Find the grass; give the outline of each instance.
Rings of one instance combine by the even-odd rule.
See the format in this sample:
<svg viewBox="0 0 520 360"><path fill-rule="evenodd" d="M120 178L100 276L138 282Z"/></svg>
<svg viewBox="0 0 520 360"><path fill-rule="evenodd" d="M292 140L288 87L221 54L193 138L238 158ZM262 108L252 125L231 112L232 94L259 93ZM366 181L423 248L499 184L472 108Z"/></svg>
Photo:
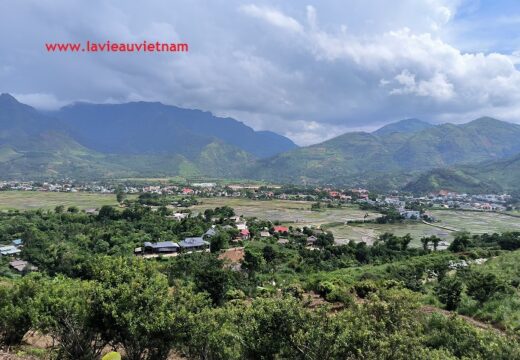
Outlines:
<svg viewBox="0 0 520 360"><path fill-rule="evenodd" d="M117 205L115 194L80 193L56 192L15 191L2 191L0 194L0 210L4 210L15 209L19 210L46 209L53 209L59 205L64 205L66 208L70 206L75 206L81 209L94 208L98 208L104 205Z"/></svg>
<svg viewBox="0 0 520 360"><path fill-rule="evenodd" d="M447 226L462 231L466 231L477 234L498 232L511 231L515 230L520 232L520 222L517 218L503 214L488 212L473 212L450 210L449 211L444 210L440 211L431 211L432 215L438 220L440 225Z"/></svg>
<svg viewBox="0 0 520 360"><path fill-rule="evenodd" d="M306 226L319 226L332 223L343 223L349 220L362 220L367 211L361 210L356 206L350 206L339 209L323 209L319 211L311 211L311 202L303 201L275 200L262 201L239 198L222 198L206 198L200 199L201 203L191 208L193 211L202 211L205 209L226 206L232 207L238 215L243 215L247 217L256 217L273 221L278 221L283 224L301 227ZM369 216L368 219L379 217L378 213L368 211Z"/></svg>

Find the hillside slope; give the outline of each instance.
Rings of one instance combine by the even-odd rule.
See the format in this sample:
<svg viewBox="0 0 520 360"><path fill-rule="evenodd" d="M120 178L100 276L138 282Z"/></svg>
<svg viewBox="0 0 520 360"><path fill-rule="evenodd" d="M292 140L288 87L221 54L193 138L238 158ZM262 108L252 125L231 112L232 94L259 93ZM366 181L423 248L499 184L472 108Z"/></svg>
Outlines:
<svg viewBox="0 0 520 360"><path fill-rule="evenodd" d="M366 183L368 178L384 178L397 173L400 182L421 172L454 165L477 163L485 161L502 159L520 153L520 126L490 118L480 118L469 123L460 125L444 124L430 127L414 132L407 131L401 132L366 133L362 132L347 133L322 143L286 152L268 159L260 160L255 167L249 170L248 176L269 180L280 179L285 182L345 184L352 183Z"/></svg>
<svg viewBox="0 0 520 360"><path fill-rule="evenodd" d="M216 140L226 143L260 158L272 156L284 151L296 148L295 144L286 137L267 131L256 131L240 122L230 118L218 118L207 112L180 108L159 103L141 102L133 102L122 104L96 104L78 103L70 105L49 114L63 121L68 132L83 145L94 150L105 153L126 154L178 154L191 158L197 157L203 148Z"/></svg>

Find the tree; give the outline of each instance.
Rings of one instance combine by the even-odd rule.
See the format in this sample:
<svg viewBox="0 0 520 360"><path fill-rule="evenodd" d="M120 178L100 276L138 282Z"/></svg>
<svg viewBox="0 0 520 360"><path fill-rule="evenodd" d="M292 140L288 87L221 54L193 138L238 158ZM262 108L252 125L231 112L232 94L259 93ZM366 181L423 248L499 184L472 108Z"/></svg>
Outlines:
<svg viewBox="0 0 520 360"><path fill-rule="evenodd" d="M412 238L410 234L409 233L401 237L401 250L403 251L407 250L408 246L413 239Z"/></svg>
<svg viewBox="0 0 520 360"><path fill-rule="evenodd" d="M71 206L67 208L67 212L70 213L79 213L79 208L75 206Z"/></svg>
<svg viewBox="0 0 520 360"><path fill-rule="evenodd" d="M106 220L115 219L119 216L118 215L117 211L113 207L108 205L103 205L105 206L102 206L98 213L97 218L101 220Z"/></svg>
<svg viewBox="0 0 520 360"><path fill-rule="evenodd" d="M277 254L276 253L275 249L270 245L266 245L263 249L263 257L267 263L271 263L276 257Z"/></svg>
<svg viewBox="0 0 520 360"><path fill-rule="evenodd" d="M12 284L4 282L0 283L0 345L6 345L8 346L20 344L25 334L32 326L31 317L29 311L31 307L30 303L39 289L39 275L32 274Z"/></svg>
<svg viewBox="0 0 520 360"><path fill-rule="evenodd" d="M207 292L215 305L221 305L224 301L226 292L227 292L229 284L229 278L228 271L223 269L219 266L214 266L208 267L201 268L195 276L195 280L196 288L200 291Z"/></svg>
<svg viewBox="0 0 520 360"><path fill-rule="evenodd" d="M242 264L242 268L248 271L250 275L250 276L254 276L255 272L259 271L263 265L264 261L263 257L256 253L246 248L244 256L244 260Z"/></svg>
<svg viewBox="0 0 520 360"><path fill-rule="evenodd" d="M423 250L426 251L428 250L428 245L430 241L430 238L428 237L422 237L420 240L423 246Z"/></svg>
<svg viewBox="0 0 520 360"><path fill-rule="evenodd" d="M448 250L452 251L453 252L461 252L466 250L471 244L471 240L468 233L463 232L458 234L448 248Z"/></svg>
<svg viewBox="0 0 520 360"><path fill-rule="evenodd" d="M318 247L325 247L330 246L334 244L334 237L332 233L333 232L328 231L328 232L318 234L317 239L315 243Z"/></svg>
<svg viewBox="0 0 520 360"><path fill-rule="evenodd" d="M434 235L432 236L431 237L431 241L433 244L434 251L438 251L437 250L438 245L441 240L440 238Z"/></svg>
<svg viewBox="0 0 520 360"><path fill-rule="evenodd" d="M221 231L211 237L210 240L210 251L213 253L219 252L220 250L225 248L227 245L229 241L229 236L226 232L222 231Z"/></svg>
<svg viewBox="0 0 520 360"><path fill-rule="evenodd" d="M459 278L446 276L439 282L435 289L437 296L441 302L445 305L447 310L453 311L457 309L459 305L461 300L461 296L463 285Z"/></svg>
<svg viewBox="0 0 520 360"><path fill-rule="evenodd" d="M139 360L166 359L180 331L183 322L177 320L177 315L185 313L181 310L176 311L176 306L168 285L167 278L156 270L153 263L135 259L102 257L98 259L93 269L93 278L99 285L95 287L95 294L91 307L98 312L98 321L104 329L104 338L122 346L126 355L126 359L133 360Z"/></svg>
<svg viewBox="0 0 520 360"><path fill-rule="evenodd" d="M466 285L466 291L469 296L481 303L485 302L495 295L496 293L505 291L507 287L505 283L501 280L493 273L469 270L463 274Z"/></svg>
<svg viewBox="0 0 520 360"><path fill-rule="evenodd" d="M56 206L54 210L56 214L60 214L64 212L65 208L64 205L60 205Z"/></svg>
<svg viewBox="0 0 520 360"><path fill-rule="evenodd" d="M96 308L90 308L93 292L94 283L86 281L69 279L59 276L51 280L44 281L43 285L31 303L32 322L35 328L51 335L58 343L58 359L87 360L98 358L109 341L102 338L103 330L99 327L100 323L97 320Z"/></svg>
<svg viewBox="0 0 520 360"><path fill-rule="evenodd" d="M116 190L116 200L120 205L125 200L126 196L126 194L122 188L123 187L118 187Z"/></svg>

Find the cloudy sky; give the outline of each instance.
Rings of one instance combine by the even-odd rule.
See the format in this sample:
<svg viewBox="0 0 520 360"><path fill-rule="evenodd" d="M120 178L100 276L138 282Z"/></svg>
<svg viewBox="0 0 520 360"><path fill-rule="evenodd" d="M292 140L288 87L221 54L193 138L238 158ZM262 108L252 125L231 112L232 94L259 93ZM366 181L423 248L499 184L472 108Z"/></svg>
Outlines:
<svg viewBox="0 0 520 360"><path fill-rule="evenodd" d="M93 0L0 0L0 92L11 92L21 101L42 109L51 109L78 100L96 102L121 102L135 100L159 101L177 106L207 110L219 115L231 116L257 129L269 129L288 136L301 145L315 143L351 130L370 130L399 119L415 117L434 122L465 122L484 115L520 123L520 0L327 0L291 1L185 0L115 1ZM156 42L185 42L189 44L189 53L48 53L43 45L47 42L84 42L88 40L95 42Z"/></svg>

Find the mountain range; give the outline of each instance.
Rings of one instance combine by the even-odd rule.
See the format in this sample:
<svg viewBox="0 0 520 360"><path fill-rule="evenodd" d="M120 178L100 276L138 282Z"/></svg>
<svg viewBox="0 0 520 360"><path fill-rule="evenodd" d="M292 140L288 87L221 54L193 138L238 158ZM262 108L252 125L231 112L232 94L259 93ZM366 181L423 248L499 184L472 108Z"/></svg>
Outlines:
<svg viewBox="0 0 520 360"><path fill-rule="evenodd" d="M379 190L401 189L416 192L424 192L442 189L477 192L515 190L520 176L520 125L485 117L461 125L447 124L434 125L417 119L407 119L386 125L373 132L350 132L315 145L298 148L290 139L268 131L256 131L235 119L215 117L212 113L149 102L134 102L122 104L104 104L76 103L51 112L42 112L21 103L7 93L0 96L0 172L3 178L30 179L56 177L88 178L181 176L188 177L202 176L226 178L244 178L288 183L363 186Z"/></svg>
<svg viewBox="0 0 520 360"><path fill-rule="evenodd" d="M256 131L235 119L215 117L209 112L179 108L158 103L136 102L121 104L98 104L76 103L52 112L40 112L29 106L20 103L9 94L1 94L0 99L0 172L4 178L18 178L72 177L78 178L144 176L227 176L240 172L242 167L251 165L255 160L298 147L287 138L269 131Z"/></svg>
<svg viewBox="0 0 520 360"><path fill-rule="evenodd" d="M480 118L465 124L459 125L450 124L428 125L416 120L408 120L386 126L372 133L362 132L347 133L322 143L282 153L270 158L257 161L254 167L248 175L268 180L280 179L286 182L314 184L318 183L339 184L349 183L378 188L398 189L403 187L416 176L433 169L444 168L507 158L520 153L520 126L490 118Z"/></svg>

